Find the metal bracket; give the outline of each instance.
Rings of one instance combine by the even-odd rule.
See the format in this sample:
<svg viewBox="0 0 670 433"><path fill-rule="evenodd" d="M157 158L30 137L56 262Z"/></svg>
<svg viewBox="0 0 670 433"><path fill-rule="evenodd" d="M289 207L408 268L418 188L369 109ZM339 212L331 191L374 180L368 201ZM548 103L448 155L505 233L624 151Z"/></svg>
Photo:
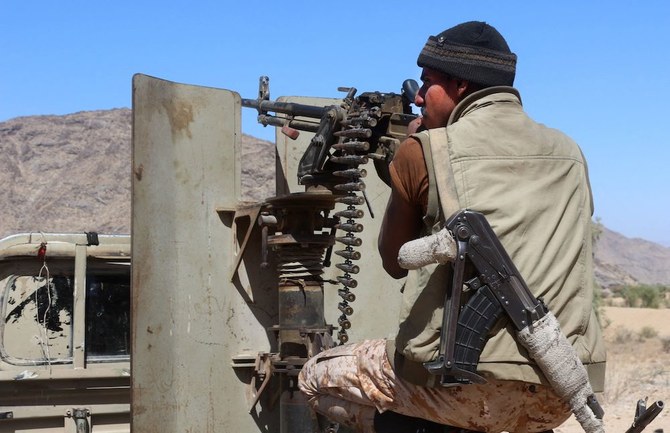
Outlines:
<svg viewBox="0 0 670 433"><path fill-rule="evenodd" d="M259 353L254 368L254 374L252 377L249 387L249 397L250 402L249 409L249 413L252 413L266 388L270 381L273 372L272 361L273 354L263 353ZM256 380L260 381L260 386L256 388Z"/></svg>
<svg viewBox="0 0 670 433"><path fill-rule="evenodd" d="M74 408L66 412L66 417L72 419L74 422L74 431L70 427L67 431L75 433L91 433L91 414L89 409L85 408Z"/></svg>
<svg viewBox="0 0 670 433"><path fill-rule="evenodd" d="M249 216L250 220L249 225L245 233L242 243L234 254L234 262L232 265L229 278L232 282L238 270L249 239L252 233L261 210L263 206L262 204L255 204L248 207L241 207L234 210L230 209L217 209L217 212L222 213L233 213L233 235L236 239L238 228L237 222L239 218L245 217Z"/></svg>

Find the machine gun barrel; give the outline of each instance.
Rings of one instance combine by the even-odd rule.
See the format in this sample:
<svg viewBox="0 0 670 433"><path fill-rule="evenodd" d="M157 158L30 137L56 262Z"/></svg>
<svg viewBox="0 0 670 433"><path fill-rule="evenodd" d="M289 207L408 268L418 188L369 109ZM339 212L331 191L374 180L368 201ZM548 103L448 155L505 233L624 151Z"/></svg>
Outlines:
<svg viewBox="0 0 670 433"><path fill-rule="evenodd" d="M257 109L261 115L268 112L272 112L292 115L295 116L306 117L320 119L330 107L323 107L287 102L280 102L267 100L249 99L241 99L242 106Z"/></svg>

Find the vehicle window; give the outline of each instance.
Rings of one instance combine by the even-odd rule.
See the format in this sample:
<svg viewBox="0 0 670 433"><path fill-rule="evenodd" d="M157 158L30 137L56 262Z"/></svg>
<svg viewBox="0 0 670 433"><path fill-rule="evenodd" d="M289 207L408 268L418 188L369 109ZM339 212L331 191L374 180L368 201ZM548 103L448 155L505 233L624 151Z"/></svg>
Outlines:
<svg viewBox="0 0 670 433"><path fill-rule="evenodd" d="M0 354L6 362L18 364L59 364L72 362L72 347L74 295L74 272L66 272L62 275L49 276L13 275L0 282L1 305L2 317ZM88 362L116 361L120 358L127 360L130 352L130 271L127 263L101 266L98 262L86 276L86 357Z"/></svg>
<svg viewBox="0 0 670 433"><path fill-rule="evenodd" d="M4 303L3 355L20 360L48 361L63 361L72 357L72 335L73 279L68 276L58 276L48 277L19 275L6 278L1 287L5 289Z"/></svg>
<svg viewBox="0 0 670 433"><path fill-rule="evenodd" d="M106 275L102 276L91 275L87 277L86 323L87 357L129 356L130 348L130 328L129 324L130 308L130 275Z"/></svg>

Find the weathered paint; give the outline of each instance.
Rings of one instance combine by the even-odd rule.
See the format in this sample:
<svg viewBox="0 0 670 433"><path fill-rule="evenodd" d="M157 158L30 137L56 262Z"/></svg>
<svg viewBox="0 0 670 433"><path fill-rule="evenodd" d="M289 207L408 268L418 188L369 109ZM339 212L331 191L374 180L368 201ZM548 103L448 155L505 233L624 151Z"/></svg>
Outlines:
<svg viewBox="0 0 670 433"><path fill-rule="evenodd" d="M19 432L61 433L73 431L75 424L73 416L75 408L95 417L80 418L91 423L95 432L128 432L130 419L129 355L100 356L85 352L87 321L84 312L88 294L86 276L117 275L127 283L129 276L130 246L129 236L99 236L99 245L89 245L86 234L63 234L35 233L16 235L0 240L0 310L4 319L0 327L0 432ZM45 260L39 260L36 253L46 244ZM75 285L79 289L77 294L73 293ZM77 339L79 348L72 347Z"/></svg>
<svg viewBox="0 0 670 433"><path fill-rule="evenodd" d="M133 396L133 432L168 432L257 431L269 422L267 409L260 411L262 416L249 416L245 395L252 372L231 368L232 359L242 353L269 352L273 341L266 330L276 322L276 287L272 271L259 273L258 248L249 249L231 283L230 276L236 242L232 227L234 214L225 209L235 209L240 197L240 95L225 90L183 85L139 75L134 78L133 117L133 163L136 172L142 166L141 177L135 176L133 186L132 237L133 241L132 304L134 329L132 366ZM241 284L240 273L248 281L255 303L248 303L247 288ZM251 241L258 243L258 236L252 236ZM246 273L251 265L254 272Z"/></svg>
<svg viewBox="0 0 670 433"><path fill-rule="evenodd" d="M237 217L247 219L251 214L240 200L240 97L231 91L178 84L137 74L133 83L133 178L132 245L133 249L132 290L133 329L132 386L133 432L280 432L281 426L277 396L278 380L267 389L249 413L249 408L255 394L250 388L255 357L260 353L278 353L277 341L271 329L279 323L278 283L271 255L269 268L261 267L260 231L239 229ZM396 325L399 284L383 273L376 249L380 218L373 219L364 219L364 257L354 309L352 338L393 334ZM297 141L288 142L283 135L278 135L277 195L301 191L293 180L296 166L309 140L309 134L303 133ZM368 197L375 211L381 216L388 196L388 188L373 175L366 178ZM337 285L325 285L325 312L328 323L337 324ZM332 266L324 277L333 280L341 272ZM306 103L325 103L329 100L297 98ZM380 288L389 295L380 299Z"/></svg>

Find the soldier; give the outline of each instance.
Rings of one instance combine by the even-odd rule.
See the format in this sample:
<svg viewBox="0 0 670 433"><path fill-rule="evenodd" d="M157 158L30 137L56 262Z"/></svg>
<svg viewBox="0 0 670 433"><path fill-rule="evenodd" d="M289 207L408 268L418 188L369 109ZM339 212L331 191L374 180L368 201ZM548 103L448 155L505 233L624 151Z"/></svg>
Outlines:
<svg viewBox="0 0 670 433"><path fill-rule="evenodd" d="M441 387L422 365L438 355L445 289L451 280L450 267L434 264L408 273L396 262L401 245L440 229L448 216L431 181L437 168L451 179L451 199L460 207L483 213L536 297L544 299L585 366L594 391L602 392L604 384L605 352L601 332L592 305L593 296L591 222L593 207L586 163L578 146L562 133L532 121L523 111L519 93L512 87L516 70L516 57L496 28L482 22L465 22L429 38L418 58L423 84L415 100L423 110L421 129L446 128L446 140L435 142L427 132L415 133L401 144L390 167L392 190L379 237L379 249L385 270L396 279L407 276L402 295L401 315L395 338L364 341L328 350L311 359L300 373L300 386L315 410L329 418L360 431L392 432L428 430L441 424L482 432L542 432L558 426L570 416L570 407L556 395L538 367L515 340L510 326L503 322L491 331L478 364L478 373L487 379L487 383ZM446 147L450 161L431 161L430 146Z"/></svg>

